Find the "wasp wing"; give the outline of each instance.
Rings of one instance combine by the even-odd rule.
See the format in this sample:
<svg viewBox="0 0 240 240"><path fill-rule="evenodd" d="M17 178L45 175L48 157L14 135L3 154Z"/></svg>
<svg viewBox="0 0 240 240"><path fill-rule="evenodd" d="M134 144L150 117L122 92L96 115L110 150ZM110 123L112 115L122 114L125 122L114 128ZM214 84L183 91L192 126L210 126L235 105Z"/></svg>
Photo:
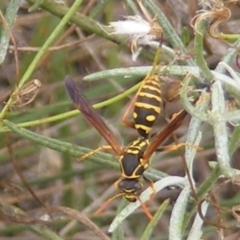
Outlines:
<svg viewBox="0 0 240 240"><path fill-rule="evenodd" d="M171 134L181 125L183 120L186 116L188 114L185 110L181 110L168 124L165 128L154 137L147 148L143 156L143 159L146 159L147 162L155 150L158 148L160 144L162 144L167 137Z"/></svg>
<svg viewBox="0 0 240 240"><path fill-rule="evenodd" d="M122 151L122 148L117 139L113 133L108 127L98 112L93 108L91 104L81 91L76 85L73 79L69 76L68 75L65 79L65 85L68 93L71 99L75 106L92 125L100 134L107 142L112 148L114 152L118 155L120 155Z"/></svg>

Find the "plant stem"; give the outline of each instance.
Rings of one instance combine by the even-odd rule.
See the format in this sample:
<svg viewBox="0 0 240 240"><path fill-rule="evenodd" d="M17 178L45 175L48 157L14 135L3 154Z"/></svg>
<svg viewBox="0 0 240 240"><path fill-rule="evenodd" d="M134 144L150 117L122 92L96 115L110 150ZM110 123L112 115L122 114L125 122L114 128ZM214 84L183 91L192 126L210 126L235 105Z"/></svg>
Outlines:
<svg viewBox="0 0 240 240"><path fill-rule="evenodd" d="M204 34L206 30L206 22L207 21L203 20L199 22L199 23L196 27L195 33L194 44L195 56L196 62L203 74L206 79L199 79L199 81L205 82L209 82L208 83L214 78L213 75L208 67L203 54L204 53L203 44L203 40Z"/></svg>

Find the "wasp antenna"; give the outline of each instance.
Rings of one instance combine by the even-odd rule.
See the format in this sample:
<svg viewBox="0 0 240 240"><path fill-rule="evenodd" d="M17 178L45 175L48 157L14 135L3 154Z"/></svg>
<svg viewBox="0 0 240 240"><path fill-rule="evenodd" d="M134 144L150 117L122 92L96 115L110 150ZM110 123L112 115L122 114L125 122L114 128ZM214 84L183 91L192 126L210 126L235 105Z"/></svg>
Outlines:
<svg viewBox="0 0 240 240"><path fill-rule="evenodd" d="M150 213L145 203L141 201L142 200L138 197L140 196L135 196L136 198L139 202L143 211L150 220L154 219L153 218L152 214Z"/></svg>
<svg viewBox="0 0 240 240"><path fill-rule="evenodd" d="M157 67L160 54L161 48L161 43L159 43L159 47L158 47L156 52L154 56L153 65L151 70L149 74L147 75L151 75L149 76L156 74L156 71Z"/></svg>
<svg viewBox="0 0 240 240"><path fill-rule="evenodd" d="M118 194L114 196L113 197L108 199L97 211L95 211L93 215L96 216L102 212L112 201L118 197L120 197L124 195L124 193L119 193L121 194ZM153 218L153 217L146 206L144 202L142 202L138 196L135 196L136 198L140 203L141 207L143 211L150 220L154 219Z"/></svg>
<svg viewBox="0 0 240 240"><path fill-rule="evenodd" d="M96 211L95 211L93 215L95 216L102 212L112 201L118 197L125 195L123 194L125 193L120 193L110 198Z"/></svg>

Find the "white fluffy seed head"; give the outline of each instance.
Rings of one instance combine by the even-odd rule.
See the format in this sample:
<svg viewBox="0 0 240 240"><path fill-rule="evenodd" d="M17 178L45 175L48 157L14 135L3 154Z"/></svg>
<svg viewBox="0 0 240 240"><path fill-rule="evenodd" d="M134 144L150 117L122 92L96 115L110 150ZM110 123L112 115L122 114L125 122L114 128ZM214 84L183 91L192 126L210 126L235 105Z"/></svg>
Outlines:
<svg viewBox="0 0 240 240"><path fill-rule="evenodd" d="M138 16L129 16L125 18L127 19L113 22L110 22L109 25L112 29L113 27L113 33L111 34L126 35L137 35L141 36L149 34L150 30L151 32L151 27L150 23L149 23Z"/></svg>

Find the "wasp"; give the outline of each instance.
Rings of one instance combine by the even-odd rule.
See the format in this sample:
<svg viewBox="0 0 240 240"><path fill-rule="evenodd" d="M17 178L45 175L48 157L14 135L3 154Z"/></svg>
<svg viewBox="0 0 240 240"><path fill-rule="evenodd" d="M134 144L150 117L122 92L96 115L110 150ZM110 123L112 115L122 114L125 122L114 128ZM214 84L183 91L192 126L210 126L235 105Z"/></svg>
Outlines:
<svg viewBox="0 0 240 240"><path fill-rule="evenodd" d="M130 143L127 147L123 147L119 142L114 134L104 121L100 114L93 108L91 104L82 92L80 88L77 87L74 81L71 77L67 76L65 79L65 86L70 97L75 106L92 125L106 141L110 146L103 146L89 153L91 155L102 149L112 149L114 153L118 158L120 166L121 176L119 180L115 182L115 187L119 190L119 194L108 200L97 212L100 212L106 205L108 203L117 197L122 196L131 202L140 201L139 196L143 187L140 181L142 177L147 181L149 180L144 176L144 172L149 166L150 158L152 155L163 141L180 126L187 113L185 110L180 111L167 125L164 129L150 139L142 136Z"/></svg>

